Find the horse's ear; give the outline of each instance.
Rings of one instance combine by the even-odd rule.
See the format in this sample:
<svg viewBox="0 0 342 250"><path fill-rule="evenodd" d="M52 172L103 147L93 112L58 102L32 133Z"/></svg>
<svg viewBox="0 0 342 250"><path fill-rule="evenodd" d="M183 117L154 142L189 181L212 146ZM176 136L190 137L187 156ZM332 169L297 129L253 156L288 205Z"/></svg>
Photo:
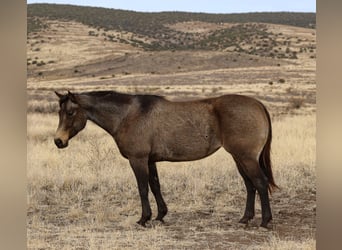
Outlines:
<svg viewBox="0 0 342 250"><path fill-rule="evenodd" d="M61 99L61 98L64 96L56 91L54 91L57 96Z"/></svg>
<svg viewBox="0 0 342 250"><path fill-rule="evenodd" d="M68 96L71 101L75 103L78 103L77 97L74 95L76 94L74 94L69 91L68 92Z"/></svg>

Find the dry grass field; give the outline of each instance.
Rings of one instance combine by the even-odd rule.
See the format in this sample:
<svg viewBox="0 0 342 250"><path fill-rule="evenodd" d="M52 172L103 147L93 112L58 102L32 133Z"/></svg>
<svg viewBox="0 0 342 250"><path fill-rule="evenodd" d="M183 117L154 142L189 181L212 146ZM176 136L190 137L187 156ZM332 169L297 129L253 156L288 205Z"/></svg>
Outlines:
<svg viewBox="0 0 342 250"><path fill-rule="evenodd" d="M50 21L50 28L29 36L27 48L28 65L27 164L27 249L315 249L316 180L315 137L316 116L315 51L298 54L298 59L275 59L226 51L179 51L147 52L127 44L109 42L95 36L88 36L90 27L74 22ZM266 105L272 115L273 131L272 157L275 181L281 187L271 195L271 205L273 212L272 230L260 229L261 213L258 197L256 204L256 218L246 227L238 223L245 206L245 187L230 155L222 149L206 159L198 161L174 163L164 162L158 164L162 192L170 210L163 225L152 220L145 229L136 225L141 209L136 181L128 162L120 155L113 139L104 131L90 122L82 132L70 141L70 146L60 151L53 143L53 138L58 122L58 103L53 91L85 91L102 89L133 93L149 93L163 95L172 100L200 98L215 96L227 93L238 93L256 97ZM292 43L291 50L299 50L299 46L315 45L315 30L279 25L268 25L269 30L281 34L285 40L293 39L300 42ZM194 28L203 32L219 27L197 21ZM171 26L176 29L188 31L192 26L187 23ZM152 212L156 215L156 203L150 194ZM46 62L37 67L36 63L41 61Z"/></svg>

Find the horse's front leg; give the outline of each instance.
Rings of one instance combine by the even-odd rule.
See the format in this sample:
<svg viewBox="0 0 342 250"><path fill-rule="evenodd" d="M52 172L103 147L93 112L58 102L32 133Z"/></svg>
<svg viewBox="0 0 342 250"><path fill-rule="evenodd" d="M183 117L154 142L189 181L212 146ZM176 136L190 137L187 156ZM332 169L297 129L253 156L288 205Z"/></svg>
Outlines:
<svg viewBox="0 0 342 250"><path fill-rule="evenodd" d="M129 159L130 164L134 172L136 178L139 191L139 193L141 200L142 210L142 214L141 218L137 223L143 226L144 226L147 221L151 219L151 215L152 215L150 206L148 198L148 189L149 173L148 162L148 158L131 158L133 159Z"/></svg>
<svg viewBox="0 0 342 250"><path fill-rule="evenodd" d="M155 197L157 203L158 209L158 214L156 218L156 220L163 222L163 218L167 213L168 210L165 202L163 198L161 193L159 179L157 170L155 162L149 162L148 167L149 165L149 182L151 190Z"/></svg>

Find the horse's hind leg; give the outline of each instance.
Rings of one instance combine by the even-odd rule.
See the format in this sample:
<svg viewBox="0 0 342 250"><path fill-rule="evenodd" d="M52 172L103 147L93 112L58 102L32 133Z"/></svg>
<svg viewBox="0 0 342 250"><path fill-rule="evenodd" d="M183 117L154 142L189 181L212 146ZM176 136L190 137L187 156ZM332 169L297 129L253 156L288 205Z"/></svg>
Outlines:
<svg viewBox="0 0 342 250"><path fill-rule="evenodd" d="M256 189L253 184L251 180L249 178L245 173L243 169L243 166L237 161L239 160L234 159L235 161L240 174L242 177L244 181L246 187L247 193L247 197L245 211L243 216L240 220L239 222L245 224L247 224L249 220L253 219L255 214L255 199Z"/></svg>
<svg viewBox="0 0 342 250"><path fill-rule="evenodd" d="M163 217L166 215L168 210L167 209L166 203L165 203L161 193L159 180L156 166L155 162L149 162L149 183L152 193L153 193L157 203L158 209L158 214L156 218L156 220L158 220L163 221Z"/></svg>
<svg viewBox="0 0 342 250"><path fill-rule="evenodd" d="M261 201L262 217L262 221L261 226L267 228L267 224L272 220L272 215L269 201L268 186L268 182L267 178L260 167L258 160L250 157L243 156L236 159L240 163L241 169L246 176L250 181L258 192ZM249 201L247 197L247 203L246 208L252 205L252 201L253 195L251 191ZM247 215L251 214L252 209L248 208ZM252 191L250 184L246 184L247 192L249 187ZM245 220L244 216L241 220Z"/></svg>

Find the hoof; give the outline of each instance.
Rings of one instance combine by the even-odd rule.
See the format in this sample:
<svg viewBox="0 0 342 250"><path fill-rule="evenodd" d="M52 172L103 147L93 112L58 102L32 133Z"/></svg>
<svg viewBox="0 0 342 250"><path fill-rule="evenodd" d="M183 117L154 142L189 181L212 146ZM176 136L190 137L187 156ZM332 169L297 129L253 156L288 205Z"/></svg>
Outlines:
<svg viewBox="0 0 342 250"><path fill-rule="evenodd" d="M252 217L245 216L243 217L239 220L239 223L245 224L249 224L247 223L252 219L254 218Z"/></svg>
<svg viewBox="0 0 342 250"><path fill-rule="evenodd" d="M140 219L140 220L136 222L138 224L142 226L142 227L146 227L146 220L144 220Z"/></svg>
<svg viewBox="0 0 342 250"><path fill-rule="evenodd" d="M164 214L159 213L155 219L156 220L163 222L164 222L163 219L165 217L166 213L165 214L163 213Z"/></svg>
<svg viewBox="0 0 342 250"><path fill-rule="evenodd" d="M155 219L155 220L159 220L159 221L163 222L163 218L166 216L167 212L167 208L163 209L165 210L159 211L158 210L158 214L156 218Z"/></svg>
<svg viewBox="0 0 342 250"><path fill-rule="evenodd" d="M244 224L248 224L249 219L245 218L243 218L239 220L239 223Z"/></svg>
<svg viewBox="0 0 342 250"><path fill-rule="evenodd" d="M273 228L272 224L262 222L260 226L261 228L265 230L265 229L268 230L272 230Z"/></svg>
<svg viewBox="0 0 342 250"><path fill-rule="evenodd" d="M158 221L162 223L165 223L163 219L164 218L160 218L156 217L155 220L156 221Z"/></svg>
<svg viewBox="0 0 342 250"><path fill-rule="evenodd" d="M162 226L167 225L163 222L165 221L156 220L152 220L151 222L151 226L154 227L158 226Z"/></svg>
<svg viewBox="0 0 342 250"><path fill-rule="evenodd" d="M147 215L149 216L142 216L138 222L137 220L137 224L142 225L140 226L146 227L146 222L150 220L151 218L151 214Z"/></svg>

